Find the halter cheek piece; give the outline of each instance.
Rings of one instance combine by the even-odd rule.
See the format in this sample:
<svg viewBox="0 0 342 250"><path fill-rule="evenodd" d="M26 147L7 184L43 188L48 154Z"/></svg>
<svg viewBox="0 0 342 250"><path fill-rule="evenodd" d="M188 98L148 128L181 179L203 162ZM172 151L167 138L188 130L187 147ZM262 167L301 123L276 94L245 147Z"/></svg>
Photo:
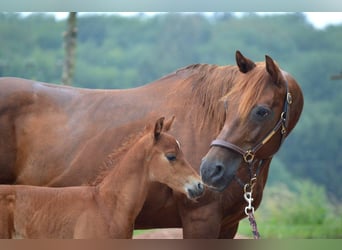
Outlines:
<svg viewBox="0 0 342 250"><path fill-rule="evenodd" d="M292 102L292 96L288 88L288 81L285 82L286 88L286 94L284 100L283 109L279 120L276 124L274 128L265 136L263 140L253 147L247 150L245 150L238 146L229 142L220 139L216 139L211 143L210 147L216 146L225 148L236 152L242 156L244 161L248 164L250 171L250 179L249 183L245 184L238 178L235 175L235 178L239 184L243 187L245 192L252 188L255 184L256 178L265 159L260 159L258 166L254 174L252 173L253 167L258 160L255 156L259 149L269 141L278 130L280 130L281 136L281 140L280 145L282 144L286 136L289 119L288 120L289 114L289 106Z"/></svg>

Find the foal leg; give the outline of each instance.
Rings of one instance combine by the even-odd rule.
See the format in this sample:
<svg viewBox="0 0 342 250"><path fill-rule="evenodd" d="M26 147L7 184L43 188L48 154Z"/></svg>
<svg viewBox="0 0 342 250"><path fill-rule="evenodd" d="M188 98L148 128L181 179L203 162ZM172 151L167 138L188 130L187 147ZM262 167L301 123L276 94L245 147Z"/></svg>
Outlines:
<svg viewBox="0 0 342 250"><path fill-rule="evenodd" d="M77 220L75 224L74 232L72 238L75 239L103 239L110 238L108 225L103 220L101 216L96 214L97 213L90 212L86 212L82 213Z"/></svg>

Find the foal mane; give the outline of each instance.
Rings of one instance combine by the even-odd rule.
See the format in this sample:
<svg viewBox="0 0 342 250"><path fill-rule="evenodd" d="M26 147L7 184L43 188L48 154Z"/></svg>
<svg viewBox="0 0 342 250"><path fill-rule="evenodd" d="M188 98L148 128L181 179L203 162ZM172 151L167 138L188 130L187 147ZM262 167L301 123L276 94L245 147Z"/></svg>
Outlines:
<svg viewBox="0 0 342 250"><path fill-rule="evenodd" d="M90 183L91 186L95 186L102 182L102 181L108 174L113 168L113 167L119 163L123 157L135 142L136 142L146 134L151 129L150 126L145 126L144 129L136 133L130 134L127 138L121 145L121 146L115 149L108 155L99 168L99 173L94 181Z"/></svg>

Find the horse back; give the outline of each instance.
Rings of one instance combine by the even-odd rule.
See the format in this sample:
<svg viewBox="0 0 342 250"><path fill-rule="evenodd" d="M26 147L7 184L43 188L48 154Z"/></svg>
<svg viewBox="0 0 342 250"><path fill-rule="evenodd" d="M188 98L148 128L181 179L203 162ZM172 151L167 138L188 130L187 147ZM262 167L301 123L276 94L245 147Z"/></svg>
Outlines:
<svg viewBox="0 0 342 250"><path fill-rule="evenodd" d="M79 185L93 181L99 171L99 167L109 154L125 140L131 134L135 134L142 124L146 124L147 115L153 108L149 98L150 95L145 94L146 87L127 90L94 90L62 86L17 78L0 78L0 183L57 186L70 186ZM153 105L163 106L155 98Z"/></svg>
<svg viewBox="0 0 342 250"><path fill-rule="evenodd" d="M63 105L68 105L68 101L76 94L66 88L59 89L55 86L23 79L15 78L0 78L0 132L1 136L0 141L0 183L11 183L15 182L19 172L21 171L23 161L33 161L28 156L30 149L35 149L35 144L45 142L38 135L42 132L43 135L48 133L54 125L58 125L63 118L61 116L63 112L61 112ZM49 143L47 143L46 147L50 147Z"/></svg>

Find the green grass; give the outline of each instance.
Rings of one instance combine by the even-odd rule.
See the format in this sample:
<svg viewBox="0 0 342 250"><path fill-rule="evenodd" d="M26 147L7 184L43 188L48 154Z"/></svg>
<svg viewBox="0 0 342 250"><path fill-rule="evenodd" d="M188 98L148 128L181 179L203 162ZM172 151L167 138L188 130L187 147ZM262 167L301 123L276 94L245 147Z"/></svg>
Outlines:
<svg viewBox="0 0 342 250"><path fill-rule="evenodd" d="M277 184L270 187L266 187L261 205L255 213L255 217L261 238L268 239L309 239L313 238L317 239L338 238L342 238L342 204L337 202L333 204L328 200L324 189L308 181L301 180L291 182L291 188L284 184ZM248 219L246 218L240 222L238 233L244 236L253 237ZM152 230L135 230L133 235L137 235Z"/></svg>
<svg viewBox="0 0 342 250"><path fill-rule="evenodd" d="M269 239L310 239L314 238L318 239L331 238L342 238L341 220L337 220L333 222L329 223L328 222L321 225L315 225L307 224L307 225L279 223L271 223L267 221L263 221L256 218L259 232L262 238ZM245 219L240 222L238 233L248 237L252 237L251 228L247 219Z"/></svg>
<svg viewBox="0 0 342 250"><path fill-rule="evenodd" d="M316 238L320 239L329 238L342 238L342 205L339 203L332 204L327 198L324 189L308 181L296 181L291 185L291 189L284 185L278 185L265 189L263 200L259 209L255 212L255 216L259 232L262 238L273 239L271 238L282 239L301 239ZM238 233L244 235L252 237L251 228L248 219L245 219L240 222Z"/></svg>
<svg viewBox="0 0 342 250"><path fill-rule="evenodd" d="M142 230L134 230L133 234L134 236L138 235L151 231L155 230L153 229L146 229Z"/></svg>

